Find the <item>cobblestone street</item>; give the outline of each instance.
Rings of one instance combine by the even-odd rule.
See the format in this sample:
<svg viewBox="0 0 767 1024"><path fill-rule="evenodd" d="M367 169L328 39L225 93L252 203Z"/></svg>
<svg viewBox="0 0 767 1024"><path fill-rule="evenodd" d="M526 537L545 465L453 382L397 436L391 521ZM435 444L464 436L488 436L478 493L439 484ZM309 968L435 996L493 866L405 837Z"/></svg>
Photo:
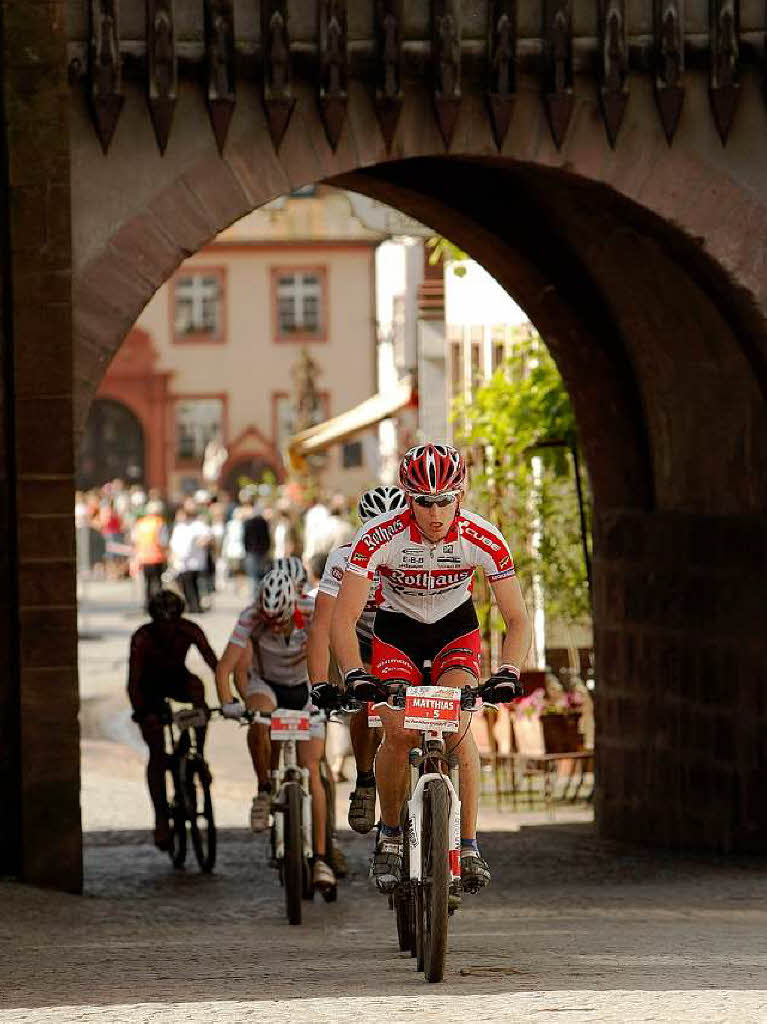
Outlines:
<svg viewBox="0 0 767 1024"><path fill-rule="evenodd" d="M763 861L672 855L596 839L584 812L558 813L554 822L541 815L483 814L482 844L494 872L492 888L465 903L452 922L446 981L427 987L408 956L397 951L392 914L366 881L369 840L344 830L339 838L351 867L336 904L307 903L302 927L286 925L280 887L266 860L265 840L241 828L250 787L243 735L224 723L212 726L210 749L217 814L222 825L216 873L209 878L190 866L178 873L148 844L148 804L144 789L143 760L124 707L124 654L138 615L129 616L127 590L101 613L86 615L88 629L101 637L81 644L84 749L83 806L86 825L86 892L80 897L7 883L0 887L0 1022L111 1022L168 1024L216 1021L323 1022L435 1020L613 1022L739 1021L763 1023L767 1018L767 873ZM219 610L200 619L219 651L239 599L225 597Z"/></svg>

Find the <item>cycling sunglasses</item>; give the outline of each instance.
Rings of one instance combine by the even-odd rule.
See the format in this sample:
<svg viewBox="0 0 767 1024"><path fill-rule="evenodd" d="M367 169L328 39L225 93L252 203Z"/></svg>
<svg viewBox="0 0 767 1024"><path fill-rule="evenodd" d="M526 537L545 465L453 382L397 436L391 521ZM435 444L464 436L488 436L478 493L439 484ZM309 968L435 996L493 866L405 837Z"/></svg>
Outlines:
<svg viewBox="0 0 767 1024"><path fill-rule="evenodd" d="M423 508L427 508L433 506L440 508L444 508L451 504L458 496L458 492L448 492L441 495L429 496L425 496L421 495L413 497L415 504Z"/></svg>

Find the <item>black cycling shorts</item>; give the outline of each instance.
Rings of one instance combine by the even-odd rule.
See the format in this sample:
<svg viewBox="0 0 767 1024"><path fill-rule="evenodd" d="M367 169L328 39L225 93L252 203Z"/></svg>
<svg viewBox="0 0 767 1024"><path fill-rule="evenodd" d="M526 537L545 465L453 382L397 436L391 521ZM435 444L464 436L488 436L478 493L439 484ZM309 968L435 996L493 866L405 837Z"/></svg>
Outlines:
<svg viewBox="0 0 767 1024"><path fill-rule="evenodd" d="M415 684L420 681L421 670L425 661L432 662L432 682L436 683L443 672L451 668L462 668L478 679L480 672L480 645L477 617L473 602L469 599L452 612L433 623L425 623L400 613L378 610L375 620L372 673L382 678L405 679Z"/></svg>

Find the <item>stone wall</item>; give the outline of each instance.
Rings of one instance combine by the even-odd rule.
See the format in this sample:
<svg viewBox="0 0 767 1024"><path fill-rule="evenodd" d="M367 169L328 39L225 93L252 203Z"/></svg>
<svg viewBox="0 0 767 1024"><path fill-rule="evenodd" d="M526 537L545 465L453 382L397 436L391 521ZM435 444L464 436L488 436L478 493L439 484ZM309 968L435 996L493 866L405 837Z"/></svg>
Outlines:
<svg viewBox="0 0 767 1024"><path fill-rule="evenodd" d="M764 580L767 569L767 519L613 512L599 518L596 529L594 571L598 691L596 820L603 834L660 845L699 847L731 851L767 850L767 803L763 795L767 758L767 636L765 632Z"/></svg>
<svg viewBox="0 0 767 1024"><path fill-rule="evenodd" d="M1 768L3 789L2 870L19 874L27 881L78 891L82 883L79 789L79 751L73 499L70 182L66 61L66 3L47 0L6 0L2 4L3 111L5 124L2 209L3 338L2 395L5 423L0 459L4 501L0 523L0 604L3 612L0 633L0 745L5 751Z"/></svg>

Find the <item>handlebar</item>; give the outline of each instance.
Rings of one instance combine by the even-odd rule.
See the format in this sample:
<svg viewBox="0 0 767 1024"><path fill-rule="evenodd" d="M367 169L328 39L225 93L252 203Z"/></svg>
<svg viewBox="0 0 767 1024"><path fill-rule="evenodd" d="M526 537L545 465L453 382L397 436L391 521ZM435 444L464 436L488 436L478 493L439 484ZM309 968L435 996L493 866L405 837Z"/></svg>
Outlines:
<svg viewBox="0 0 767 1024"><path fill-rule="evenodd" d="M461 687L461 711L474 711L483 710L476 707L477 698L482 698L484 683L473 687ZM405 710L407 683L398 683L398 689L391 694L388 699L374 703L374 707L386 706L401 710ZM483 700L483 708L496 708L494 704Z"/></svg>

